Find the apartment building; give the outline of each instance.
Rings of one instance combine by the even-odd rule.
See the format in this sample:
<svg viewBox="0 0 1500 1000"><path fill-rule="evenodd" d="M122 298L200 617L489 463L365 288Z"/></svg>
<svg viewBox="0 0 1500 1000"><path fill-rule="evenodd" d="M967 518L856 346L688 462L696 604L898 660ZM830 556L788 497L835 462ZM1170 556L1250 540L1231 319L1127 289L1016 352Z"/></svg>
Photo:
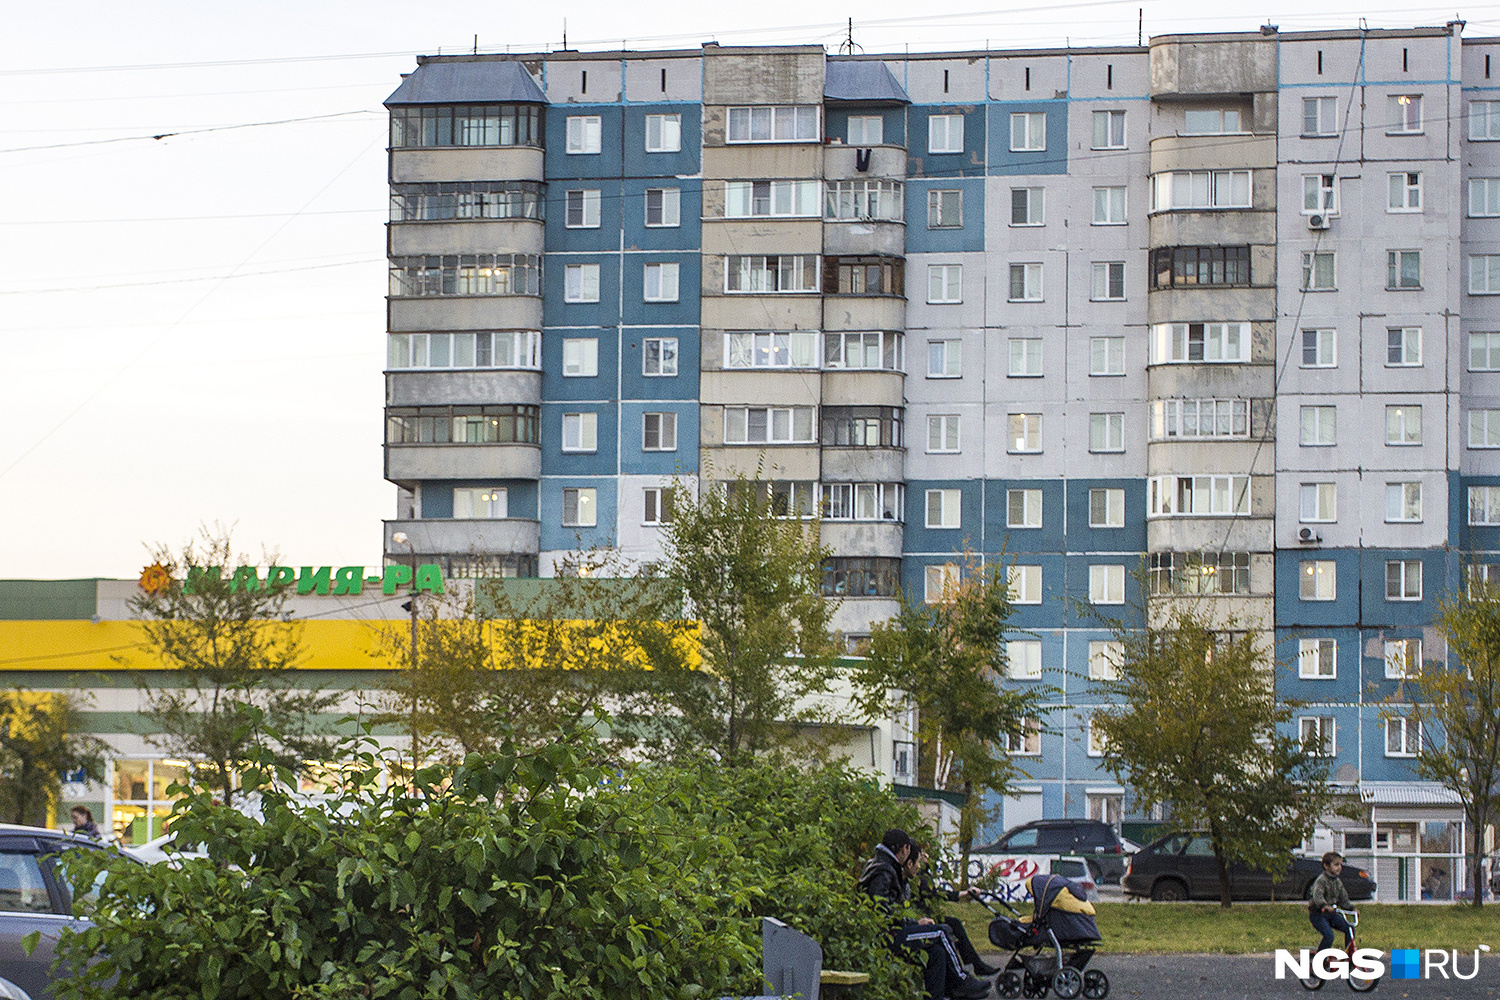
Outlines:
<svg viewBox="0 0 1500 1000"><path fill-rule="evenodd" d="M1136 819L1086 726L1113 651L1093 612L1121 613L1135 601L1140 566L1153 600L1206 597L1227 626L1263 631L1282 662L1277 685L1300 701L1298 733L1330 755L1336 778L1383 816L1366 840L1434 855L1457 834L1442 802L1415 805L1409 764L1417 739L1384 704L1406 663L1446 656L1431 624L1437 599L1473 572L1500 578L1500 310L1500 115L1500 83L1490 76L1500 39L1465 39L1455 23L1399 30L1178 35L1131 47L830 56L819 46L425 57L392 96L387 478L398 486L397 517L385 524L388 556L432 558L454 574L548 575L562 553L599 542L650 557L670 483L756 474L788 516L820 517L841 629L856 638L895 610L898 592L937 598L969 557L1006 562L1018 604L1010 683L1044 683L1061 694L1034 731L1011 742L1030 779L1004 805L1003 826L1046 814Z"/></svg>

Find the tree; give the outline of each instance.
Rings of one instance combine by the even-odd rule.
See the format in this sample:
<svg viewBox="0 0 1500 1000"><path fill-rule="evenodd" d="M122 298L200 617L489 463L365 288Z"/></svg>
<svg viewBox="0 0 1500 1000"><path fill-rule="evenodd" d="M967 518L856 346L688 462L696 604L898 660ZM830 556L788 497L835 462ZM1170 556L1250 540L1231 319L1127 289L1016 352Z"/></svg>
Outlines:
<svg viewBox="0 0 1500 1000"><path fill-rule="evenodd" d="M1119 620L1105 620L1122 648L1115 679L1100 685L1119 704L1093 713L1092 726L1105 745L1104 765L1119 779L1131 783L1142 807L1167 806L1169 828L1183 832L1207 830L1215 854L1222 907L1231 906L1229 866L1240 862L1273 873L1285 870L1292 850L1310 835L1316 822L1332 805L1326 762L1280 729L1292 719L1293 704L1277 700L1270 664L1253 631L1237 631L1233 619L1216 625L1203 607L1182 602L1163 603L1146 627L1133 627Z"/></svg>
<svg viewBox="0 0 1500 1000"><path fill-rule="evenodd" d="M960 581L945 588L940 600L931 604L903 599L900 612L888 622L874 624L866 658L853 672L855 699L867 718L887 718L907 708L915 708L921 760L930 761L930 780L935 788L961 791L966 797L960 820L961 872L967 873L969 853L977 826L991 817L982 806L984 794L1005 795L1016 770L1002 742L1008 735L1022 735L1040 700L1039 692L1008 690L1000 685L1005 672L1005 629L1011 613L1009 587L998 560L981 567L971 553L965 553L966 571Z"/></svg>
<svg viewBox="0 0 1500 1000"><path fill-rule="evenodd" d="M1472 582L1468 592L1440 599L1436 622L1447 643L1451 661L1447 666L1436 660L1407 665L1407 672L1383 715L1388 720L1405 717L1405 727L1416 726L1420 737L1420 753L1412 763L1418 774L1454 792L1459 797L1474 840L1471 873L1474 907L1483 907L1482 869L1484 832L1500 811L1500 589Z"/></svg>
<svg viewBox="0 0 1500 1000"><path fill-rule="evenodd" d="M0 819L12 824L43 826L60 797L60 782L63 774L81 771L91 781L103 781L106 744L94 737L80 734L81 720L77 703L70 695L15 690L0 692Z"/></svg>
<svg viewBox="0 0 1500 1000"><path fill-rule="evenodd" d="M327 759L333 746L330 735L320 730L317 715L332 709L339 696L309 685L301 671L300 625L284 612L291 589L274 581L279 574L260 574L259 563L234 554L229 533L203 530L200 541L187 543L177 554L160 545L151 554L169 572L158 575L160 586L142 592L127 602L142 626L144 651L171 675L138 675L144 715L156 728L147 740L174 755L193 760L199 779L214 787L227 805L239 793L236 775L255 751L268 751L280 765L299 772L307 761Z"/></svg>
<svg viewBox="0 0 1500 1000"><path fill-rule="evenodd" d="M836 603L822 596L823 564L832 552L820 544L816 523L782 516L769 485L740 475L733 481L709 486L696 496L680 486L668 492L673 520L662 528L663 558L644 567L645 575L663 586L653 594L653 615L661 620L697 620L702 660L702 671L661 673L648 678L659 700L680 720L687 743L711 749L730 765L786 739L795 722L815 716L805 699L827 690L835 672L837 651L829 630Z"/></svg>

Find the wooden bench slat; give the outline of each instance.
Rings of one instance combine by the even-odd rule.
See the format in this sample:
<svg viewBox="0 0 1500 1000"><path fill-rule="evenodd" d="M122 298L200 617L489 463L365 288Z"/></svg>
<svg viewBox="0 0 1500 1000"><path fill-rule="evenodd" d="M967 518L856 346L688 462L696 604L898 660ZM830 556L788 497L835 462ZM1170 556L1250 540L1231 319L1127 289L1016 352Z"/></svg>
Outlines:
<svg viewBox="0 0 1500 1000"><path fill-rule="evenodd" d="M870 974L860 972L823 969L821 973L820 982L824 985L858 985L867 984L870 980Z"/></svg>

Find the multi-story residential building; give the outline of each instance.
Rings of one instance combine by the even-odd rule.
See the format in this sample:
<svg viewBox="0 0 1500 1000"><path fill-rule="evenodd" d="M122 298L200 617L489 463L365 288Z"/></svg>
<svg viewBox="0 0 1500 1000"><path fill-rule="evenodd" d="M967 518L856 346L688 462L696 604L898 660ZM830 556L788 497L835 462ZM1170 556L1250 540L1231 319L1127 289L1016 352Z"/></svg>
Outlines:
<svg viewBox="0 0 1500 1000"><path fill-rule="evenodd" d="M387 478L398 485L398 518L386 523L388 555L433 557L454 573L549 574L560 554L596 542L648 557L664 517L660 491L674 480L756 474L789 516L821 517L829 595L844 598L837 625L854 638L894 611L899 592L936 599L967 558L1006 561L1017 606L1011 684L1045 683L1059 695L1033 733L1010 741L1030 778L1004 803L1003 826L1045 814L1131 818L1125 790L1104 771L1087 723L1113 650L1093 611L1122 612L1140 599L1205 598L1226 626L1262 631L1279 658L1278 688L1303 702L1297 732L1330 755L1335 778L1370 806L1370 822L1328 832L1340 847L1411 855L1383 884L1419 885L1459 838L1451 805L1411 780L1416 737L1386 703L1405 663L1446 657L1432 623L1436 600L1472 572L1500 576L1500 322L1500 168L1500 83L1490 76L1500 39L1463 39L1460 22L1418 29L1163 36L1141 47L829 56L818 46L427 57L392 96Z"/></svg>

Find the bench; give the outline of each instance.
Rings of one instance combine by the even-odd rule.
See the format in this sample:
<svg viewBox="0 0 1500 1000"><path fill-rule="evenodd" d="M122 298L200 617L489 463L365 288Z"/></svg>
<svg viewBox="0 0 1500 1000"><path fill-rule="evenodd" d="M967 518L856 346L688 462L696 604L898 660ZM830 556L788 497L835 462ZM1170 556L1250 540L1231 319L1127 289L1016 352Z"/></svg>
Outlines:
<svg viewBox="0 0 1500 1000"><path fill-rule="evenodd" d="M765 996L752 1000L799 997L803 1000L840 1000L857 996L859 987L869 982L868 973L822 969L822 950L816 941L774 918L763 918L763 975L770 992Z"/></svg>

